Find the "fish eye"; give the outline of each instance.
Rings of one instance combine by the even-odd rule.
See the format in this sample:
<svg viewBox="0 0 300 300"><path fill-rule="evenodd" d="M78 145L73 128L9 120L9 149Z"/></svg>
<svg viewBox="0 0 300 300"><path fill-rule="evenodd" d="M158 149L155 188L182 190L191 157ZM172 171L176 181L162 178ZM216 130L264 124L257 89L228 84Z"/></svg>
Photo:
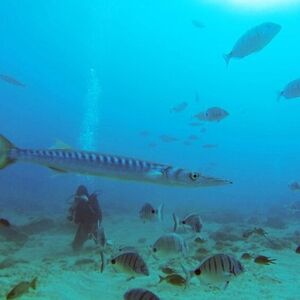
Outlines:
<svg viewBox="0 0 300 300"><path fill-rule="evenodd" d="M157 252L157 248L153 248L153 252Z"/></svg>
<svg viewBox="0 0 300 300"><path fill-rule="evenodd" d="M195 180L199 178L200 174L196 172L191 172L189 175L190 179Z"/></svg>
<svg viewBox="0 0 300 300"><path fill-rule="evenodd" d="M154 208L153 210L152 208L151 213L154 214L155 212Z"/></svg>
<svg viewBox="0 0 300 300"><path fill-rule="evenodd" d="M201 271L199 267L198 269L197 269L194 271L195 275L199 276L201 273Z"/></svg>
<svg viewBox="0 0 300 300"><path fill-rule="evenodd" d="M182 224L186 224L186 221L182 221Z"/></svg>
<svg viewBox="0 0 300 300"><path fill-rule="evenodd" d="M111 264L115 264L116 262L115 258L114 260L113 258L111 261Z"/></svg>

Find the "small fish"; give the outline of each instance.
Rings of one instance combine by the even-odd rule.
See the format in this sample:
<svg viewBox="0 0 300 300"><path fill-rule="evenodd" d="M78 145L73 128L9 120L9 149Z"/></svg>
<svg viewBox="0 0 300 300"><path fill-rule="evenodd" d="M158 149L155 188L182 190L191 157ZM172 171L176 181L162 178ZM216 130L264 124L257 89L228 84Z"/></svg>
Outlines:
<svg viewBox="0 0 300 300"><path fill-rule="evenodd" d="M255 257L254 262L258 264L265 264L263 265L275 264L276 259L272 259L268 257L262 255L258 255L260 256Z"/></svg>
<svg viewBox="0 0 300 300"><path fill-rule="evenodd" d="M157 147L157 143L152 142L148 144L148 147L151 148L156 148Z"/></svg>
<svg viewBox="0 0 300 300"><path fill-rule="evenodd" d="M193 19L195 20L192 20L192 25L193 23L194 27L202 29L206 27L205 26L201 21L197 20Z"/></svg>
<svg viewBox="0 0 300 300"><path fill-rule="evenodd" d="M179 225L188 226L193 230L191 231L197 232L195 233L200 233L203 226L203 223L199 214L193 213L191 214L189 214L186 216L181 220L174 214L173 215L174 226L173 230L176 231Z"/></svg>
<svg viewBox="0 0 300 300"><path fill-rule="evenodd" d="M133 288L135 289L131 289L124 294L123 299L126 300L160 300L160 298L150 291L145 289L139 288Z"/></svg>
<svg viewBox="0 0 300 300"><path fill-rule="evenodd" d="M258 227L258 228L256 227L252 230L247 230L247 231L243 233L243 237L246 238L247 238L254 234L257 235L264 237L267 241L273 244L275 243L270 239L267 237L268 233L262 228Z"/></svg>
<svg viewBox="0 0 300 300"><path fill-rule="evenodd" d="M18 284L7 294L6 299L14 299L19 297L28 292L30 288L31 288L35 290L36 289L37 279L38 278L34 278L31 282L25 281L21 282Z"/></svg>
<svg viewBox="0 0 300 300"><path fill-rule="evenodd" d="M10 227L11 226L10 222L6 219L0 218L0 228L3 227Z"/></svg>
<svg viewBox="0 0 300 300"><path fill-rule="evenodd" d="M250 254L248 253L244 253L241 255L241 259L248 260L253 258L254 257Z"/></svg>
<svg viewBox="0 0 300 300"><path fill-rule="evenodd" d="M119 249L119 252L125 253L123 252L133 252L138 253L138 250L133 246L121 246L123 247L119 247L118 251Z"/></svg>
<svg viewBox="0 0 300 300"><path fill-rule="evenodd" d="M176 273L176 270L174 268L170 267L167 265L162 265L164 266L160 266L160 270L164 273L169 275L172 274Z"/></svg>
<svg viewBox="0 0 300 300"><path fill-rule="evenodd" d="M296 253L300 254L300 244L296 249L295 251Z"/></svg>
<svg viewBox="0 0 300 300"><path fill-rule="evenodd" d="M198 244L202 244L206 242L206 240L204 240L204 239L200 237L196 237L194 240L194 242Z"/></svg>
<svg viewBox="0 0 300 300"><path fill-rule="evenodd" d="M223 55L227 66L232 58L239 59L243 58L253 53L258 52L268 45L276 35L280 32L281 26L277 24L269 22L266 22L254 27L249 30L238 39L230 53Z"/></svg>
<svg viewBox="0 0 300 300"><path fill-rule="evenodd" d="M167 135L161 135L160 138L163 142L168 143L170 143L178 141L178 139L174 137Z"/></svg>
<svg viewBox="0 0 300 300"><path fill-rule="evenodd" d="M27 86L14 78L7 75L1 74L0 73L0 78L1 80L13 85L20 87L25 87Z"/></svg>
<svg viewBox="0 0 300 300"><path fill-rule="evenodd" d="M144 137L148 137L150 134L150 132L145 130L143 131L142 131L138 134L140 134L140 136Z"/></svg>
<svg viewBox="0 0 300 300"><path fill-rule="evenodd" d="M281 92L279 92L277 100L279 100L283 97L286 99L290 99L299 98L300 96L300 79L296 79L288 83L285 87Z"/></svg>
<svg viewBox="0 0 300 300"><path fill-rule="evenodd" d="M113 266L113 268L117 271L126 273L131 275L132 276L140 275L149 276L149 271L147 266L145 262L141 256L138 253L134 252L125 252L113 258L110 262Z"/></svg>
<svg viewBox="0 0 300 300"><path fill-rule="evenodd" d="M183 145L187 146L191 146L192 144L192 142L190 141L185 141L184 140Z"/></svg>
<svg viewBox="0 0 300 300"><path fill-rule="evenodd" d="M293 191L299 191L300 189L300 183L296 182L292 182L292 183L288 185L289 189Z"/></svg>
<svg viewBox="0 0 300 300"><path fill-rule="evenodd" d="M141 209L140 208L139 214L140 218L145 222L146 221L153 221L157 220L162 221L163 219L163 213L164 205L162 204L156 209L149 203L145 203Z"/></svg>
<svg viewBox="0 0 300 300"><path fill-rule="evenodd" d="M182 256L186 256L188 251L188 248L185 242L182 237L175 233L169 233L171 234L166 234L157 239L153 246L152 245L152 250L155 255L155 256L171 258L174 257Z"/></svg>
<svg viewBox="0 0 300 300"><path fill-rule="evenodd" d="M233 277L237 276L243 272L244 268L238 260L232 256L225 254L217 254L209 257L205 259L201 263L194 271L194 273L199 279L212 284L225 283L225 288L229 282Z"/></svg>
<svg viewBox="0 0 300 300"><path fill-rule="evenodd" d="M159 283L161 283L165 281L170 284L172 285L179 286L185 286L186 288L187 282L186 278L185 278L179 274L170 274L164 277L160 275L159 274L160 281L159 279Z"/></svg>
<svg viewBox="0 0 300 300"><path fill-rule="evenodd" d="M194 141L199 139L200 138L196 135L193 134L189 136L188 139Z"/></svg>
<svg viewBox="0 0 300 300"><path fill-rule="evenodd" d="M177 113L184 111L188 106L188 103L187 102L183 102L181 103L180 103L171 108L170 110L171 114L172 112Z"/></svg>
<svg viewBox="0 0 300 300"><path fill-rule="evenodd" d="M228 116L229 114L228 112L221 108L217 107L211 107L204 112L200 112L193 117L197 118L202 121L213 122L218 122L222 120Z"/></svg>
<svg viewBox="0 0 300 300"><path fill-rule="evenodd" d="M218 147L218 145L216 144L204 144L203 143L202 148L207 149L212 149Z"/></svg>
<svg viewBox="0 0 300 300"><path fill-rule="evenodd" d="M285 205L285 207L289 212L293 214L298 213L300 212L300 200L296 200L291 203L287 205Z"/></svg>

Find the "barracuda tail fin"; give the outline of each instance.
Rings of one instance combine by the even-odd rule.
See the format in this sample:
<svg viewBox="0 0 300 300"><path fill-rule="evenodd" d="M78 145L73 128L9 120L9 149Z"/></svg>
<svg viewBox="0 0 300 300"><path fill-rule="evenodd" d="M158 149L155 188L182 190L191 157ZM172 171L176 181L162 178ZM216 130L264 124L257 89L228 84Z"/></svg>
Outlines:
<svg viewBox="0 0 300 300"><path fill-rule="evenodd" d="M10 159L9 156L9 151L13 148L15 148L15 146L7 139L2 135L0 135L0 169L2 169L6 167L8 165L14 162L14 160Z"/></svg>

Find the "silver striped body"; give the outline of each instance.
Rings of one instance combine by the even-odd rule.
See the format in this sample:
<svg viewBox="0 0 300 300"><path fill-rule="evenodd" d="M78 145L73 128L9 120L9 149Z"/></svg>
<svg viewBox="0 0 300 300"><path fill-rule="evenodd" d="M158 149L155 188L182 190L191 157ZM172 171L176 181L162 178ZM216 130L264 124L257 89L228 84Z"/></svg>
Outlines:
<svg viewBox="0 0 300 300"><path fill-rule="evenodd" d="M191 229L195 232L200 233L203 226L203 224L201 218L199 214L190 214L186 216L181 222L183 225L187 225L191 227Z"/></svg>
<svg viewBox="0 0 300 300"><path fill-rule="evenodd" d="M11 161L19 161L39 164L63 172L72 172L91 175L100 176L118 179L148 182L159 184L192 187L214 186L232 183L229 181L201 175L196 172L192 172L179 168L175 168L167 165L145 161L137 159L104 154L94 152L70 150L58 149L51 149L37 150L13 148L8 151L8 159Z"/></svg>
<svg viewBox="0 0 300 300"><path fill-rule="evenodd" d="M145 289L139 288L135 288L126 292L123 297L124 299L125 300L160 300L160 298L150 291Z"/></svg>
<svg viewBox="0 0 300 300"><path fill-rule="evenodd" d="M181 256L186 256L187 254L188 249L186 244L182 237L175 233L169 233L171 234L166 234L162 236L156 241L152 247L152 250L155 255L156 256L170 258Z"/></svg>
<svg viewBox="0 0 300 300"><path fill-rule="evenodd" d="M225 254L216 254L205 259L200 265L194 272L194 273L198 278L210 283L229 282L231 278L238 275L244 271L244 269L242 265L237 259L232 256Z"/></svg>
<svg viewBox="0 0 300 300"><path fill-rule="evenodd" d="M125 252L111 259L111 263L113 267L115 270L129 274L133 276L139 275L143 275L147 276L149 275L149 271L147 266L145 262L141 256L136 252Z"/></svg>

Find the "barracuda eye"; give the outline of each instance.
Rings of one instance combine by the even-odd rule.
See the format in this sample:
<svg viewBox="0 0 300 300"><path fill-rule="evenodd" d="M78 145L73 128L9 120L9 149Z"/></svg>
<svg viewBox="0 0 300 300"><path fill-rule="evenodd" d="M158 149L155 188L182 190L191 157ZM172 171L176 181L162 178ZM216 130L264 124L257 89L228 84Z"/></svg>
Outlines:
<svg viewBox="0 0 300 300"><path fill-rule="evenodd" d="M189 175L190 179L194 181L198 179L200 175L199 173L195 172L191 172Z"/></svg>
<svg viewBox="0 0 300 300"><path fill-rule="evenodd" d="M154 214L155 214L155 210L151 210L151 213Z"/></svg>
<svg viewBox="0 0 300 300"><path fill-rule="evenodd" d="M153 248L153 252L157 252L157 249L155 248Z"/></svg>
<svg viewBox="0 0 300 300"><path fill-rule="evenodd" d="M112 259L111 262L111 264L116 264L116 260L114 259Z"/></svg>

